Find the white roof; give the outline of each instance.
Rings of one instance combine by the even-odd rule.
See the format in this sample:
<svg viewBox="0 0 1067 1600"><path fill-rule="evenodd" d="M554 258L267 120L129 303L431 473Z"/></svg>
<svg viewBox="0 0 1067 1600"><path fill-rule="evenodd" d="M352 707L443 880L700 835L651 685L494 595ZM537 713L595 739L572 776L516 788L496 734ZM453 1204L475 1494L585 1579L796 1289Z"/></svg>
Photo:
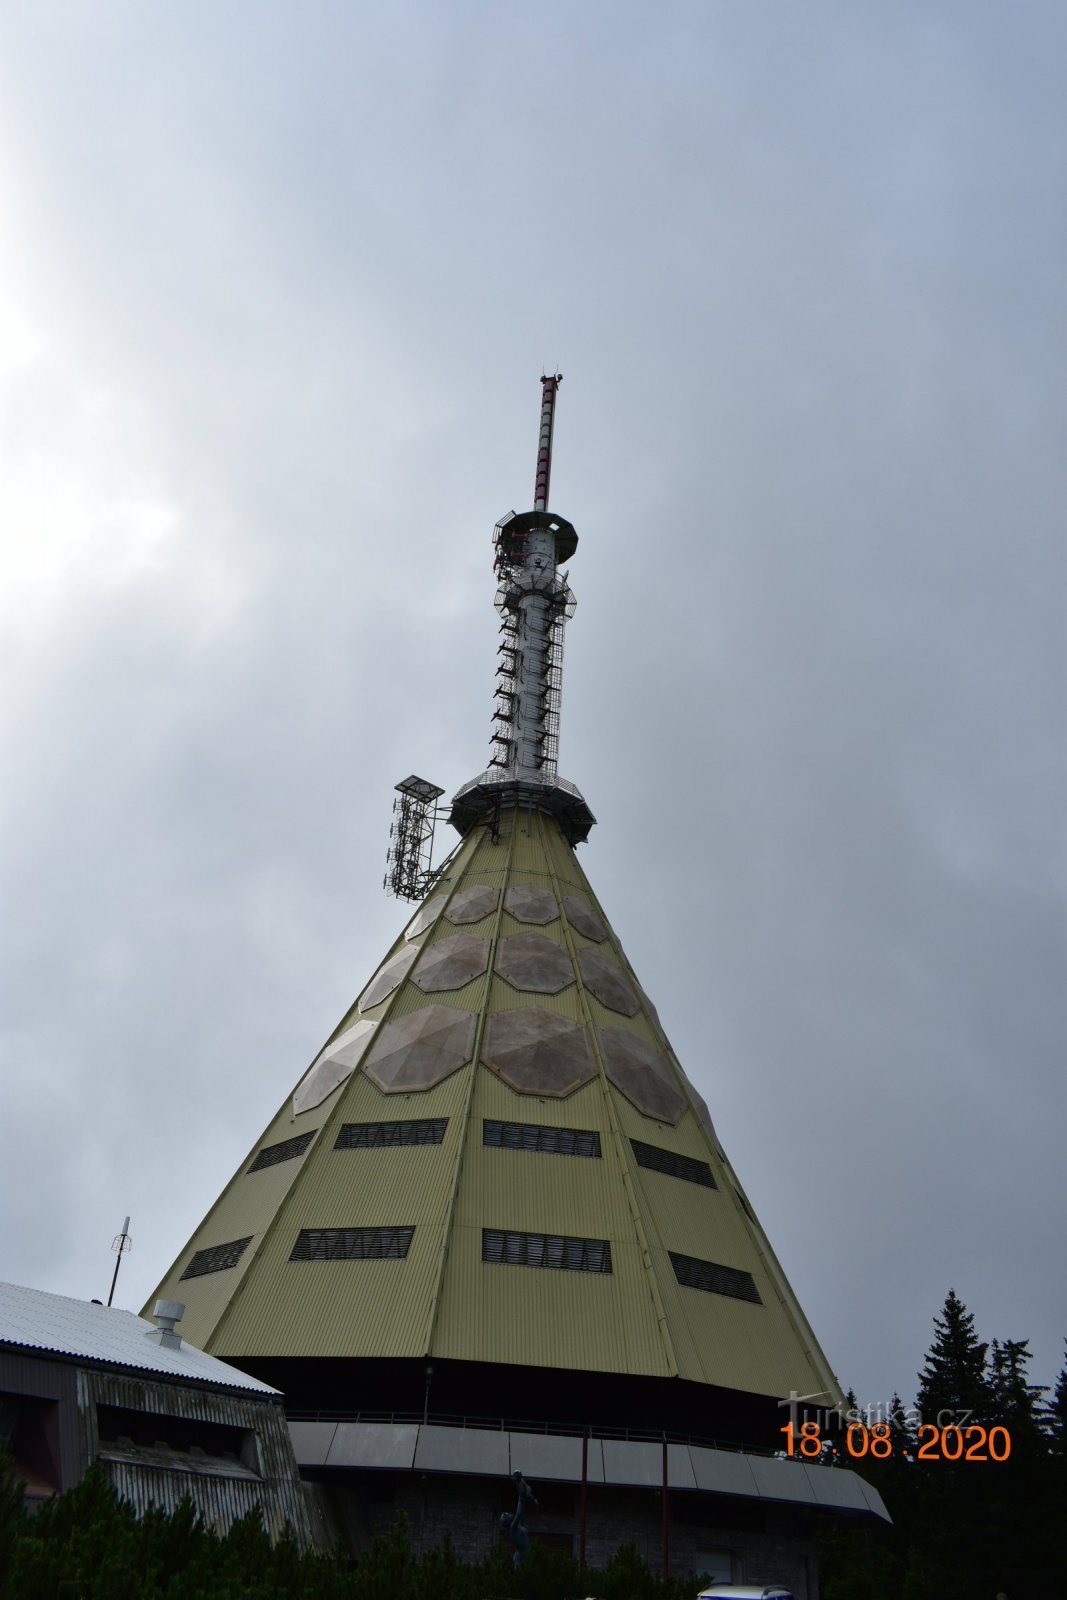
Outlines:
<svg viewBox="0 0 1067 1600"><path fill-rule="evenodd" d="M17 1285L0 1283L0 1343L159 1374L169 1378L270 1395L281 1392L183 1341L179 1348L168 1348L147 1335L159 1333L155 1324L129 1312Z"/></svg>

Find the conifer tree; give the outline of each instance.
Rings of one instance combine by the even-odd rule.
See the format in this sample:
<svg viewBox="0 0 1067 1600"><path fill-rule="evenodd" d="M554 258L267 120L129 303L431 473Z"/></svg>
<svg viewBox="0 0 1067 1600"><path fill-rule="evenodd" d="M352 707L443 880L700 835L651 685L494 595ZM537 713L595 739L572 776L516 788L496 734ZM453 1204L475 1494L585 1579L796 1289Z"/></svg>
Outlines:
<svg viewBox="0 0 1067 1600"><path fill-rule="evenodd" d="M1042 1399L1047 1387L1030 1384L1027 1371L1031 1356L1028 1340L1006 1340L1002 1344L994 1338L990 1361L990 1382L992 1393L992 1411L988 1420L1006 1425L1011 1436L1013 1450L1045 1451L1045 1440L1041 1429Z"/></svg>
<svg viewBox="0 0 1067 1600"><path fill-rule="evenodd" d="M1053 1456L1067 1463L1067 1359L1065 1363L1059 1375L1053 1394L1052 1400L1046 1411L1046 1424L1050 1450Z"/></svg>
<svg viewBox="0 0 1067 1600"><path fill-rule="evenodd" d="M978 1341L974 1331L974 1318L950 1288L941 1318L934 1317L936 1336L927 1354L924 1369L920 1372L917 1405L924 1423L938 1424L940 1415L944 1422L958 1421L965 1411L973 1422L989 1417L993 1396L986 1369L987 1344Z"/></svg>

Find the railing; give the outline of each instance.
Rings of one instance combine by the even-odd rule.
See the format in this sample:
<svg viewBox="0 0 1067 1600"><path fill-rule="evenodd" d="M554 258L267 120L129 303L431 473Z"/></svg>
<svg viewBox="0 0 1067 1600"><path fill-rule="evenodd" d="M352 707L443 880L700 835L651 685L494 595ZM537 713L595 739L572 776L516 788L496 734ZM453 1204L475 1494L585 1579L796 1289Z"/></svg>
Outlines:
<svg viewBox="0 0 1067 1600"><path fill-rule="evenodd" d="M474 1415L413 1411L324 1410L300 1409L286 1406L286 1417L292 1422L372 1423L394 1425L431 1425L499 1432L515 1432L614 1441L680 1444L746 1454L773 1457L780 1452L778 1447L760 1446L673 1431L621 1428L595 1424L584 1425L570 1422L488 1417Z"/></svg>

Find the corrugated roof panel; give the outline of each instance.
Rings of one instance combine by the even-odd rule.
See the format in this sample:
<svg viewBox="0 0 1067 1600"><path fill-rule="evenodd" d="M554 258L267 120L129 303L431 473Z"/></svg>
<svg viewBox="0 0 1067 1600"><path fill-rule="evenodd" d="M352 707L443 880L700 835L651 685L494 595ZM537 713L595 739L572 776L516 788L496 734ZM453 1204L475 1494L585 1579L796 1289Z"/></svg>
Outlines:
<svg viewBox="0 0 1067 1600"><path fill-rule="evenodd" d="M138 1371L157 1373L180 1381L241 1390L266 1397L278 1394L276 1390L205 1353L187 1340L184 1318L178 1330L183 1342L176 1348L159 1343L157 1325L126 1310L78 1300L19 1285L0 1283L0 1343Z"/></svg>

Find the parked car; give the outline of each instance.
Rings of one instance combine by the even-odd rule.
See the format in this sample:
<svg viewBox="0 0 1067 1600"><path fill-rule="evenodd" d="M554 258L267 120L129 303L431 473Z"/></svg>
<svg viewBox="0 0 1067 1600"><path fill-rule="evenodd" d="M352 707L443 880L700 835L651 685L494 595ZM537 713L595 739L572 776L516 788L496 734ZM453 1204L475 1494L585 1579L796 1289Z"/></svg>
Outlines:
<svg viewBox="0 0 1067 1600"><path fill-rule="evenodd" d="M696 1600L795 1600L792 1591L781 1585L757 1585L722 1583L715 1583L699 1593Z"/></svg>

